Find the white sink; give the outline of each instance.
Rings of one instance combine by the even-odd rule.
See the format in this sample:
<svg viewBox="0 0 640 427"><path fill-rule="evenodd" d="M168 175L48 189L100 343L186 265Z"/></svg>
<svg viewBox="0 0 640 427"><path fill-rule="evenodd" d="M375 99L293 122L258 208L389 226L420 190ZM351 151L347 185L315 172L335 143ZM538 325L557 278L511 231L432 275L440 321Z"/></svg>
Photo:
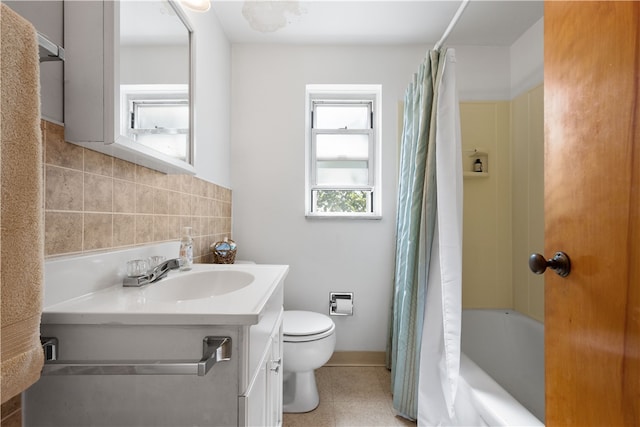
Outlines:
<svg viewBox="0 0 640 427"><path fill-rule="evenodd" d="M63 300L54 295L56 302L45 305L42 316L42 324L105 324L140 325L253 325L259 322L265 306L272 294L282 287L282 283L288 272L288 266L277 265L235 264L194 264L191 271L171 270L167 277L155 283L139 287L122 287L122 276L117 277L112 285L95 289L100 283L108 281L103 278L99 281L89 274L81 275L83 280L94 280L93 291L68 297ZM60 289L65 289L61 284L68 283L70 277L75 277L79 262L74 258L57 268L59 276ZM96 264L87 262L86 269L96 271ZM74 279L76 288L85 282ZM132 259L133 253L125 259Z"/></svg>
<svg viewBox="0 0 640 427"><path fill-rule="evenodd" d="M232 270L215 270L211 271L202 271L194 272L188 275L174 275L147 286L144 292L145 298L160 301L182 301L209 298L224 295L241 289L251 284L255 279L254 275L247 272Z"/></svg>

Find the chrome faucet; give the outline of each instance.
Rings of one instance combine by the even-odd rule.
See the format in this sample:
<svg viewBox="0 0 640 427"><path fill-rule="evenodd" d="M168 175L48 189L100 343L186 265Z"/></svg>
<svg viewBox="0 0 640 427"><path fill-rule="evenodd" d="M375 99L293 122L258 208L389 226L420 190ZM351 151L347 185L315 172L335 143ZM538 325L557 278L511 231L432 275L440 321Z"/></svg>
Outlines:
<svg viewBox="0 0 640 427"><path fill-rule="evenodd" d="M132 277L125 277L123 281L123 287L139 287L159 281L167 275L170 270L177 269L182 265L182 261L178 258L165 261L159 264L155 267L151 269L144 275Z"/></svg>

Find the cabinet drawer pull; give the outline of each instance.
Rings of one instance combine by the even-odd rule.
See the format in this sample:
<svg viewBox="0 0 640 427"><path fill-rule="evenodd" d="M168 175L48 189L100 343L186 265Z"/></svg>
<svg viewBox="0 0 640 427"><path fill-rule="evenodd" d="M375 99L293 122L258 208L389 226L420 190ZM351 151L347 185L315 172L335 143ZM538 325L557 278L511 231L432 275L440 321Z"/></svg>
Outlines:
<svg viewBox="0 0 640 427"><path fill-rule="evenodd" d="M205 376L216 362L231 360L231 337L220 337L208 336L203 339L203 358L198 361L59 361L54 357L49 358L45 363L41 375L190 375ZM56 354L58 344L56 339L54 347L51 339L46 339L47 351L52 354Z"/></svg>

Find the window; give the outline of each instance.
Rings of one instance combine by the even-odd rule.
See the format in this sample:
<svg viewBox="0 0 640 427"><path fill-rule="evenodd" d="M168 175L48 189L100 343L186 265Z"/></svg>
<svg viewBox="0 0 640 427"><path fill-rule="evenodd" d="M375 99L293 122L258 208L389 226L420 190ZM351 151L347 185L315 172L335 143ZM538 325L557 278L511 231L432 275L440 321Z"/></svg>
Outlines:
<svg viewBox="0 0 640 427"><path fill-rule="evenodd" d="M306 203L306 216L311 217L331 217L380 218L379 120L378 107L380 100L380 86L360 85L308 85L307 90Z"/></svg>
<svg viewBox="0 0 640 427"><path fill-rule="evenodd" d="M188 161L189 115L189 108L188 89L187 85L121 85L122 114L127 114L122 118L123 134L133 141L180 160Z"/></svg>

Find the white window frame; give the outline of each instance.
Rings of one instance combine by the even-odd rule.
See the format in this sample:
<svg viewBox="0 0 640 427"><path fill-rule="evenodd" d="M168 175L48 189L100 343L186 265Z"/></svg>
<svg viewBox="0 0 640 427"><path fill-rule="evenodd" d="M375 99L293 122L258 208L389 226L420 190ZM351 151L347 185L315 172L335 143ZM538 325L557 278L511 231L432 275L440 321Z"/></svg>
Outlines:
<svg viewBox="0 0 640 427"><path fill-rule="evenodd" d="M381 183L381 144L380 140L381 130L381 85L306 85L305 105L305 217L310 218L381 219L381 202L382 198ZM352 186L344 185L317 185L316 180L316 167L317 161L315 147L316 136L322 134L340 134L370 134L369 143L368 170L369 174L367 185ZM314 105L319 104L346 104L351 102L362 103L371 103L372 128L367 130L360 130L341 129L328 131L312 128ZM314 211L312 193L316 190L343 190L362 190L371 192L371 196L368 201L367 212L320 212Z"/></svg>
<svg viewBox="0 0 640 427"><path fill-rule="evenodd" d="M183 158L166 153L161 153L172 158L189 162L192 157L191 151L193 148L189 142L190 128L176 129L141 129L138 127L137 110L137 106L143 104L154 104L160 106L164 105L189 104L189 88L187 84L124 84L120 86L120 132L132 142L137 144L137 134L181 134L186 135L186 143L185 158ZM146 145L144 147L154 148Z"/></svg>

